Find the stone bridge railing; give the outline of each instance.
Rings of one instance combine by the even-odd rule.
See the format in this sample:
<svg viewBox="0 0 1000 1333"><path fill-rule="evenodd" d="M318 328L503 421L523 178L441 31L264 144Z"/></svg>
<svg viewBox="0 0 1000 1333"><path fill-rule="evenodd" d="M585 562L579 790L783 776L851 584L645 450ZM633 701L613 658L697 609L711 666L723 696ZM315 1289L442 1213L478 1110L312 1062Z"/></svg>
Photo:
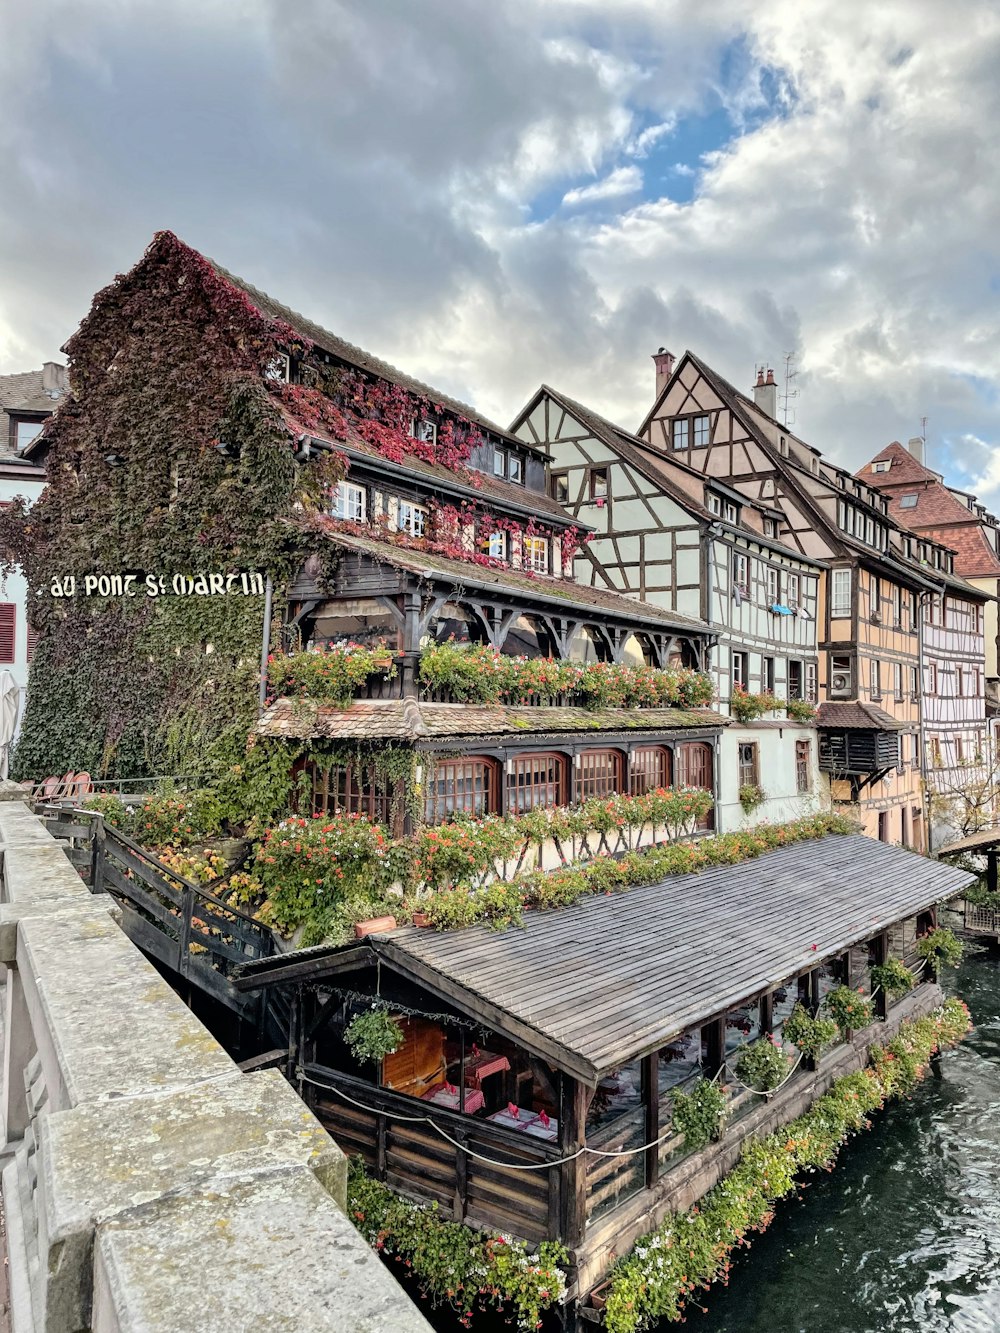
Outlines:
<svg viewBox="0 0 1000 1333"><path fill-rule="evenodd" d="M92 895L12 783L0 786L0 882L0 975L2 979L3 1063L0 1079L1 1166L9 1261L10 1310L12 1333L168 1333L246 1333L260 1329L328 1330L347 1333L428 1333L430 1327L345 1216L346 1160L335 1144L276 1070L243 1073L118 927L111 899Z"/></svg>

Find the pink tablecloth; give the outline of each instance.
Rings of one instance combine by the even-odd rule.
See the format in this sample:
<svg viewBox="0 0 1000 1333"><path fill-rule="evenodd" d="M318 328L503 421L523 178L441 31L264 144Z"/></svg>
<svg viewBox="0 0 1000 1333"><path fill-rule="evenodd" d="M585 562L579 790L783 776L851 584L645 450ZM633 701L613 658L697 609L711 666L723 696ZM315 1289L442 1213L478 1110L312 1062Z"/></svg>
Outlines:
<svg viewBox="0 0 1000 1333"><path fill-rule="evenodd" d="M437 1084L422 1095L422 1099L430 1101L437 1105L456 1111L460 1109L459 1088L444 1084ZM466 1087L464 1103L464 1111L469 1114L473 1114L483 1109L485 1104L484 1096L481 1091Z"/></svg>
<svg viewBox="0 0 1000 1333"><path fill-rule="evenodd" d="M508 1057L481 1050L478 1054L467 1056L465 1066L466 1080L476 1086L480 1086L483 1079L497 1073L509 1071L510 1067Z"/></svg>
<svg viewBox="0 0 1000 1333"><path fill-rule="evenodd" d="M519 1114L515 1118L507 1108L487 1117L487 1120L513 1130L522 1132L534 1137L554 1141L558 1135L558 1121L550 1117L547 1126L538 1114L530 1110L518 1108Z"/></svg>

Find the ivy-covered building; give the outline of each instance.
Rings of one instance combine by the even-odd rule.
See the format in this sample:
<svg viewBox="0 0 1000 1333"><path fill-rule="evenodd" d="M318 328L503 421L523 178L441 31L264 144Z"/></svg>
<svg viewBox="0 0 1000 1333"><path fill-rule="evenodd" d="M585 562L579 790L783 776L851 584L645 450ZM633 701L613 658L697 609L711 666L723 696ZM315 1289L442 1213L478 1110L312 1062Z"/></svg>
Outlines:
<svg viewBox="0 0 1000 1333"><path fill-rule="evenodd" d="M82 768L93 775L173 774L222 785L236 815L272 817L307 790L313 810L359 813L390 825L516 812L679 785L717 793L716 742L726 720L708 710L706 622L574 581L574 554L589 534L549 494L547 453L292 312L163 232L136 266L100 294L68 345L70 397L32 447L50 482L29 523L16 513L6 519L7 547L25 563L41 642L16 766L22 778Z"/></svg>

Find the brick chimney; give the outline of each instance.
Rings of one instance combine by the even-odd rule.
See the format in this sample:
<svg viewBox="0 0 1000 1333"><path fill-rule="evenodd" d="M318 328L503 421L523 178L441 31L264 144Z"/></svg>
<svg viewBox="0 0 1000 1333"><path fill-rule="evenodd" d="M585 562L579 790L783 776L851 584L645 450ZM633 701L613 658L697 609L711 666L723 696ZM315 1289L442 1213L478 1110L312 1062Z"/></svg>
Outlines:
<svg viewBox="0 0 1000 1333"><path fill-rule="evenodd" d="M656 401L658 401L673 372L675 356L664 347L660 347L657 353L653 355L656 374Z"/></svg>
<svg viewBox="0 0 1000 1333"><path fill-rule="evenodd" d="M925 461L925 441L923 437L912 437L908 440L907 449L919 464L924 465Z"/></svg>
<svg viewBox="0 0 1000 1333"><path fill-rule="evenodd" d="M66 367L58 363L52 362L44 362L42 370L42 383L43 391L52 398L60 397L67 387L67 374Z"/></svg>
<svg viewBox="0 0 1000 1333"><path fill-rule="evenodd" d="M774 420L777 420L777 386L772 368L767 368L765 377L765 371L762 367L757 374L757 379L753 389L755 405L768 416Z"/></svg>

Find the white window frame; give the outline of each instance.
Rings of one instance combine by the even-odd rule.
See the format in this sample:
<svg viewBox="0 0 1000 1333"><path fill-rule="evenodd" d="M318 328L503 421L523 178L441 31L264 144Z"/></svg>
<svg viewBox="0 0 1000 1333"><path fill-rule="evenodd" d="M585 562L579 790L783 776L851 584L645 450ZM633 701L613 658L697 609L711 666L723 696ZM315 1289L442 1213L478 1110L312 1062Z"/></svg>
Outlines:
<svg viewBox="0 0 1000 1333"><path fill-rule="evenodd" d="M896 662L893 664L894 684L894 697L897 701L901 701L904 697L903 690L903 671L901 663Z"/></svg>
<svg viewBox="0 0 1000 1333"><path fill-rule="evenodd" d="M507 533L502 530L489 533L488 540L488 555L492 558L504 560L507 558Z"/></svg>
<svg viewBox="0 0 1000 1333"><path fill-rule="evenodd" d="M397 515L397 530L408 533L414 537L423 537L426 530L426 524L429 513L428 508L406 500L399 500Z"/></svg>
<svg viewBox="0 0 1000 1333"><path fill-rule="evenodd" d="M421 418L415 417L410 420L409 435L413 438L423 443L437 444L437 424L429 418Z"/></svg>
<svg viewBox="0 0 1000 1333"><path fill-rule="evenodd" d="M775 520L768 518L763 518L763 532L766 537L776 537L776 529Z"/></svg>
<svg viewBox="0 0 1000 1333"><path fill-rule="evenodd" d="M365 488L355 483L341 481L335 486L331 499L330 516L341 520L363 522L366 518L366 502L367 498Z"/></svg>
<svg viewBox="0 0 1000 1333"><path fill-rule="evenodd" d="M798 609L800 602L800 575L791 572L786 573L786 604L790 609L794 610Z"/></svg>
<svg viewBox="0 0 1000 1333"><path fill-rule="evenodd" d="M549 570L549 542L547 538L534 535L524 537L523 544L523 562L525 567L533 572L547 574Z"/></svg>
<svg viewBox="0 0 1000 1333"><path fill-rule="evenodd" d="M891 460L881 460L873 463L872 469L874 473L880 473L889 472L891 465Z"/></svg>
<svg viewBox="0 0 1000 1333"><path fill-rule="evenodd" d="M727 522L736 523L738 519L738 509L735 503L727 501L724 506L724 517Z"/></svg>
<svg viewBox="0 0 1000 1333"><path fill-rule="evenodd" d="M870 698L879 700L882 696L880 661L873 659L870 662Z"/></svg>
<svg viewBox="0 0 1000 1333"><path fill-rule="evenodd" d="M264 373L266 379L272 382L290 382L290 358L288 354L281 352L267 362Z"/></svg>
<svg viewBox="0 0 1000 1333"><path fill-rule="evenodd" d="M691 429L691 439L693 447L702 448L708 447L711 441L711 426L709 414L700 414L692 418ZM704 438L699 440L699 433L703 434Z"/></svg>
<svg viewBox="0 0 1000 1333"><path fill-rule="evenodd" d="M769 607L780 603L781 599L781 578L779 569L771 566L766 566L767 602Z"/></svg>
<svg viewBox="0 0 1000 1333"><path fill-rule="evenodd" d="M734 689L739 686L744 690L748 690L749 680L749 654L744 650L731 649L731 669L732 685Z"/></svg>
<svg viewBox="0 0 1000 1333"><path fill-rule="evenodd" d="M749 597L749 561L747 555L738 551L734 551L732 557L732 577L734 587L738 587L744 597Z"/></svg>
<svg viewBox="0 0 1000 1333"><path fill-rule="evenodd" d="M817 664L813 662L807 662L805 665L805 680L804 684L805 694L805 698L808 702L816 703L818 699L818 683Z"/></svg>
<svg viewBox="0 0 1000 1333"><path fill-rule="evenodd" d="M720 497L714 493L709 493L706 500L706 505L710 513L715 516L721 517L722 509L722 502Z"/></svg>
<svg viewBox="0 0 1000 1333"><path fill-rule="evenodd" d="M837 568L832 571L831 592L831 618L849 618L851 614L852 592L852 570L848 568Z"/></svg>
<svg viewBox="0 0 1000 1333"><path fill-rule="evenodd" d="M673 420L671 427L671 445L673 450L681 450L689 448L690 426L688 417Z"/></svg>

